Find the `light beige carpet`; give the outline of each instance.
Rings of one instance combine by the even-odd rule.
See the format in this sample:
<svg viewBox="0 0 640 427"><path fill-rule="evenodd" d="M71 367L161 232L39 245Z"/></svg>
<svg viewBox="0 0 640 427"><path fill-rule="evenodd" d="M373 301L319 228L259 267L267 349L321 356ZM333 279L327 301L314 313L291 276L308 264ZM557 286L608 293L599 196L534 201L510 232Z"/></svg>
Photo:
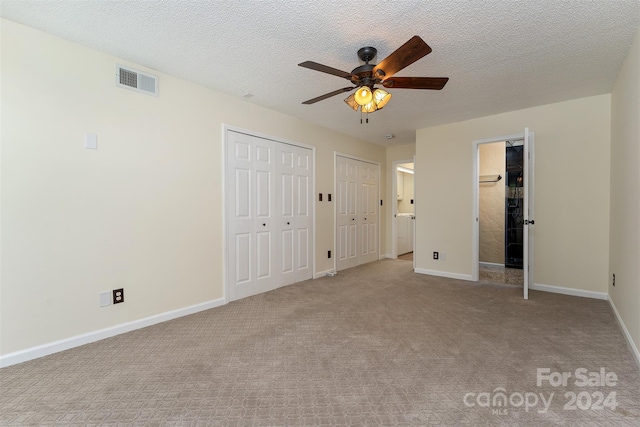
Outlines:
<svg viewBox="0 0 640 427"><path fill-rule="evenodd" d="M480 284L413 274L407 261L385 260L338 273L336 277L304 282L217 308L0 370L0 424L5 425L156 425L201 426L406 425L557 425L640 426L640 374L607 302L532 291L530 301L522 301L520 288ZM599 372L601 368L618 376L615 386L577 385L575 375L564 385L537 384L537 368L558 372ZM601 397L609 396L615 391L616 409L593 407ZM541 400L533 407L533 394L551 401L546 410ZM571 392L581 399L572 410Z"/></svg>

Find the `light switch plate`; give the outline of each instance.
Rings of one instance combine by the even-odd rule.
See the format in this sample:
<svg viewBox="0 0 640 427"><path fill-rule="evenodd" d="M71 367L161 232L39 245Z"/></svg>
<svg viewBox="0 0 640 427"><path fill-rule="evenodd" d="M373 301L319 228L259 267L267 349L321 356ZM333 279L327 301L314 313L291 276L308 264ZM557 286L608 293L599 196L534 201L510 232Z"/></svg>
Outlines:
<svg viewBox="0 0 640 427"><path fill-rule="evenodd" d="M97 135L95 134L84 134L84 144L85 148L90 149L97 149Z"/></svg>
<svg viewBox="0 0 640 427"><path fill-rule="evenodd" d="M111 305L111 292L109 291L99 292L100 302L100 307Z"/></svg>

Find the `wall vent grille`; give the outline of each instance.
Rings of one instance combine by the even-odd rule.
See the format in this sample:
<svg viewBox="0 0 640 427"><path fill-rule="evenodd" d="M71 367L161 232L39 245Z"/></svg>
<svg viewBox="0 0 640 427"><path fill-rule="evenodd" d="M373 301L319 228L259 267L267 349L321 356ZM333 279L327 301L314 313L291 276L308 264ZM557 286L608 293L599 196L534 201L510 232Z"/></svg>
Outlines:
<svg viewBox="0 0 640 427"><path fill-rule="evenodd" d="M116 86L144 93L151 95L158 96L158 77L153 75L135 70L129 67L124 67L120 65L116 64Z"/></svg>

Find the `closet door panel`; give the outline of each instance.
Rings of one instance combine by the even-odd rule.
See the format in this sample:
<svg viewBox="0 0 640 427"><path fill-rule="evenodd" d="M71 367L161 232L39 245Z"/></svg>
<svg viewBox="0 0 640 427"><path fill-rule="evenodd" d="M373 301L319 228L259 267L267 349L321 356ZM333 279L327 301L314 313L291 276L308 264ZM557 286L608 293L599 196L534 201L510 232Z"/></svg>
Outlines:
<svg viewBox="0 0 640 427"><path fill-rule="evenodd" d="M279 179L279 185L277 193L278 207L278 238L277 247L280 255L278 265L278 285L283 286L295 283L295 254L296 250L295 245L295 211L296 207L295 194L295 150L293 146L277 143L277 149L279 161L277 171Z"/></svg>
<svg viewBox="0 0 640 427"><path fill-rule="evenodd" d="M236 260L235 265L235 278L232 283L235 285L241 285L250 282L252 278L251 261L252 257L246 255L252 253L251 237L251 233L235 233L234 240L235 245L233 251Z"/></svg>
<svg viewBox="0 0 640 427"><path fill-rule="evenodd" d="M263 140L241 133L229 131L227 135L227 166L226 170L227 188L227 243L229 247L227 252L228 292L228 300L234 300L272 289L275 283L274 269L272 264L275 245L275 212L273 204L275 200L275 166L274 147L272 142Z"/></svg>
<svg viewBox="0 0 640 427"><path fill-rule="evenodd" d="M359 245L358 238L359 234L358 229L359 225L358 220L358 181L359 161L338 156L336 157L337 184L337 197L338 203L336 223L337 221L337 270L340 270L353 267L358 265L358 249Z"/></svg>
<svg viewBox="0 0 640 427"><path fill-rule="evenodd" d="M313 171L312 150L300 147L296 147L295 168L295 186L294 184L296 206L295 217L296 228L295 233L296 240L295 245L295 258L296 282L307 280L313 278L313 242L312 238L313 222Z"/></svg>

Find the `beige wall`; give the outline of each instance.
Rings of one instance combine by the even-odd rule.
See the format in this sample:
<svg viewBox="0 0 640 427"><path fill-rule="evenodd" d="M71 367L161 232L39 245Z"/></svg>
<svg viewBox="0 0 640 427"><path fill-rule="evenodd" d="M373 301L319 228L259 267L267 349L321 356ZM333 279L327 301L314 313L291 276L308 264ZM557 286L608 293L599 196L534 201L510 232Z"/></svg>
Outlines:
<svg viewBox="0 0 640 427"><path fill-rule="evenodd" d="M470 278L472 271L472 141L520 133L528 126L535 134L536 206L534 283L607 293L608 265L610 114L610 95L600 95L418 130L416 142L416 197L418 201L416 263L417 268ZM446 260L435 261L430 258L431 251L447 252ZM428 200L423 209L420 200Z"/></svg>
<svg viewBox="0 0 640 427"><path fill-rule="evenodd" d="M410 202L414 197L414 175L408 173L400 172L403 177L404 187L404 195L402 199L397 201L397 212L402 213L414 213L414 205Z"/></svg>
<svg viewBox="0 0 640 427"><path fill-rule="evenodd" d="M613 88L611 103L611 178L609 278L609 293L635 344L636 353L640 345L640 166L640 31L635 38L623 67ZM616 274L616 287L612 286L611 274Z"/></svg>
<svg viewBox="0 0 640 427"><path fill-rule="evenodd" d="M384 149L161 73L158 98L115 87L114 66L125 61L2 19L2 64L1 253L0 354L5 354L223 297L223 124L227 124L316 147L316 192L333 193L334 150L382 163L381 194L387 194ZM334 207L332 202L316 202L316 272L332 269L334 259L327 259L327 250L334 250L333 222ZM125 304L98 308L98 292L125 287ZM83 133L98 134L98 150L83 149ZM386 248L386 210L381 211L381 249Z"/></svg>
<svg viewBox="0 0 640 427"><path fill-rule="evenodd" d="M496 182L479 183L479 262L504 264L505 260L504 246L505 226L505 179ZM495 176L500 175L505 178L505 142L479 144L479 176Z"/></svg>
<svg viewBox="0 0 640 427"><path fill-rule="evenodd" d="M416 144L399 145L386 148L386 170L391 172L386 174L386 190L384 204L385 208L383 209L387 219L385 224L386 236L386 255L390 256L392 253L392 240L391 236L392 232L392 227L393 213L392 215L393 204L397 203L397 196L393 194L392 181L392 175L394 168L393 162L398 161L412 161L416 151ZM415 200L416 204L419 201Z"/></svg>

